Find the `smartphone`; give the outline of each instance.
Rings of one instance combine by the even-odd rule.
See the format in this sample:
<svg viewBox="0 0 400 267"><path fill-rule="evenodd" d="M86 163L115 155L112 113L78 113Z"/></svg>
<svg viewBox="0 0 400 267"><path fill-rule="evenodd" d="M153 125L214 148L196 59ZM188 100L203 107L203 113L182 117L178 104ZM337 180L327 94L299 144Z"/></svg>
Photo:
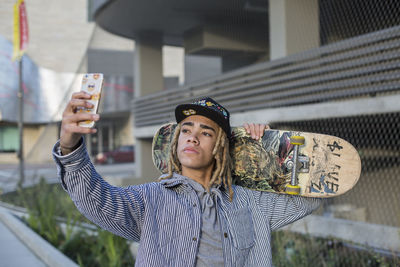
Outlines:
<svg viewBox="0 0 400 267"><path fill-rule="evenodd" d="M103 82L104 78L102 73L89 73L84 75L82 79L82 84L81 91L88 93L92 97L87 101L93 104L93 108L80 107L77 111L79 113L83 113L85 112L91 114L95 114L97 113L103 85ZM85 127L89 127L90 128L94 126L94 121L88 120L89 121L85 121L79 122L79 126Z"/></svg>

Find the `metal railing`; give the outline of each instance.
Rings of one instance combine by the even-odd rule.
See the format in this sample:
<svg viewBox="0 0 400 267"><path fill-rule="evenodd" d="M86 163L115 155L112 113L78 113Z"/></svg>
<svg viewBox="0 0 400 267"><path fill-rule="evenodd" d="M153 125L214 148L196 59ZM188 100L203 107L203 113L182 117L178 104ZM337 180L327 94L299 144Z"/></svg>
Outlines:
<svg viewBox="0 0 400 267"><path fill-rule="evenodd" d="M277 60L252 65L211 79L172 90L168 90L134 99L133 104L133 110L135 117L135 127L141 127L165 123L174 119L173 111L175 106L181 103L190 102L197 98L209 96L214 98L228 108L231 113L261 109L321 102L334 101L346 98L364 97L384 93L400 91L400 27L396 26L391 28L367 34L303 52Z"/></svg>

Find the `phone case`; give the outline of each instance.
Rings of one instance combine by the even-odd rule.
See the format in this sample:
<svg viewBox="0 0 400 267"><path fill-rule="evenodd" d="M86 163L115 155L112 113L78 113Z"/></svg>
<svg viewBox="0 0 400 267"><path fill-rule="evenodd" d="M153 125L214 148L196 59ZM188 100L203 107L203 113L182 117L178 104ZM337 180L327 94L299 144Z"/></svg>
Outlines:
<svg viewBox="0 0 400 267"><path fill-rule="evenodd" d="M91 95L92 96L90 100L87 101L91 103L95 106L92 108L87 108L83 107L79 108L77 112L79 113L83 113L84 112L92 114L96 114L98 110L98 107L101 95L101 92L103 84L103 74L99 73L96 73L92 74L86 74L83 76L82 83L81 91L83 91ZM94 121L88 120L89 121L85 121L79 122L79 126L86 127L90 127L90 128L94 126Z"/></svg>

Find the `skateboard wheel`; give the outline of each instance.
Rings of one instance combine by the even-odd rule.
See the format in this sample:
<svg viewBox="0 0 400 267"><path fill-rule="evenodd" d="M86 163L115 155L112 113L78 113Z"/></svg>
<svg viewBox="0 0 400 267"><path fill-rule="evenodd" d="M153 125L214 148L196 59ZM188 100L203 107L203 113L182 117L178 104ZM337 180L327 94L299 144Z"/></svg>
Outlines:
<svg viewBox="0 0 400 267"><path fill-rule="evenodd" d="M292 185L288 184L287 186L286 184L286 188L285 191L287 194L294 195L299 195L300 193L300 186L296 185Z"/></svg>
<svg viewBox="0 0 400 267"><path fill-rule="evenodd" d="M290 143L293 145L304 145L305 141L305 138L302 136L292 136L290 139Z"/></svg>

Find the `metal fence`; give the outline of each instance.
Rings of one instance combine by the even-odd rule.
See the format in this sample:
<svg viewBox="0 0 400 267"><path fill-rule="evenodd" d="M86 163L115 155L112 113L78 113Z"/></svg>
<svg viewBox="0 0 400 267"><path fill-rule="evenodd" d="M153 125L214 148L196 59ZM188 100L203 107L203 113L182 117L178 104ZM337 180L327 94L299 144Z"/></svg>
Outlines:
<svg viewBox="0 0 400 267"><path fill-rule="evenodd" d="M362 162L362 175L359 182L355 188L341 197L329 199L326 203L327 207L332 206L347 205L352 208L352 212L342 213L342 217L346 217L358 221L370 222L376 224L400 227L400 207L399 194L400 186L399 182L400 172L400 140L399 136L400 122L400 113L386 113L388 114L371 115L308 121L303 121L279 123L275 123L271 126L281 129L290 129L302 131L323 133L340 137L347 140L356 147L360 155Z"/></svg>
<svg viewBox="0 0 400 267"><path fill-rule="evenodd" d="M155 125L174 120L173 110L177 104L205 96L211 96L225 105L233 114L243 112L282 107L297 106L300 111L303 105L313 103L335 103L347 100L350 106L353 99L368 99L374 101L377 97L391 95L398 98L400 91L400 18L397 14L400 10L400 1L329 1L320 0L319 5L321 46L283 59L256 64L210 79L179 88L141 97L134 100L135 126L140 128ZM353 258L353 261L332 260L331 265L326 261L313 261L307 251L308 262L298 265L311 266L311 262L322 266L387 266L400 264L400 196L400 170L399 166L400 148L400 113L395 111L383 113L376 109L374 114L369 113L329 118L308 120L279 122L279 119L270 125L274 128L296 130L334 135L347 140L357 148L362 161L362 175L356 187L345 195L327 200L316 214L321 217L310 218L304 225L326 224L332 227L320 227L324 232L311 229L298 231L327 237L328 243L320 243L327 249L315 257L328 253ZM275 241L284 247L286 260L281 262L279 258L274 259L278 266L295 263L287 260L291 253L297 253L305 248L296 247L296 242L312 250L318 250L316 246L307 246L310 242L301 242L292 237L285 239L278 235L274 237ZM364 252L374 251L379 253L366 256L359 252L361 247ZM344 247L350 249L344 253Z"/></svg>
<svg viewBox="0 0 400 267"><path fill-rule="evenodd" d="M349 141L358 150L362 163L362 173L359 181L355 188L342 196L326 199L320 209L312 215L286 229L290 231L278 232L273 234L274 258L275 266L397 266L400 262L399 246L400 234L400 201L399 194L400 186L399 182L400 172L399 164L400 152L400 113L383 113L381 114L365 115L320 119L282 122L275 122L271 124L271 128L320 133L337 136ZM303 256L303 262L297 262ZM295 235L296 231L303 235Z"/></svg>

